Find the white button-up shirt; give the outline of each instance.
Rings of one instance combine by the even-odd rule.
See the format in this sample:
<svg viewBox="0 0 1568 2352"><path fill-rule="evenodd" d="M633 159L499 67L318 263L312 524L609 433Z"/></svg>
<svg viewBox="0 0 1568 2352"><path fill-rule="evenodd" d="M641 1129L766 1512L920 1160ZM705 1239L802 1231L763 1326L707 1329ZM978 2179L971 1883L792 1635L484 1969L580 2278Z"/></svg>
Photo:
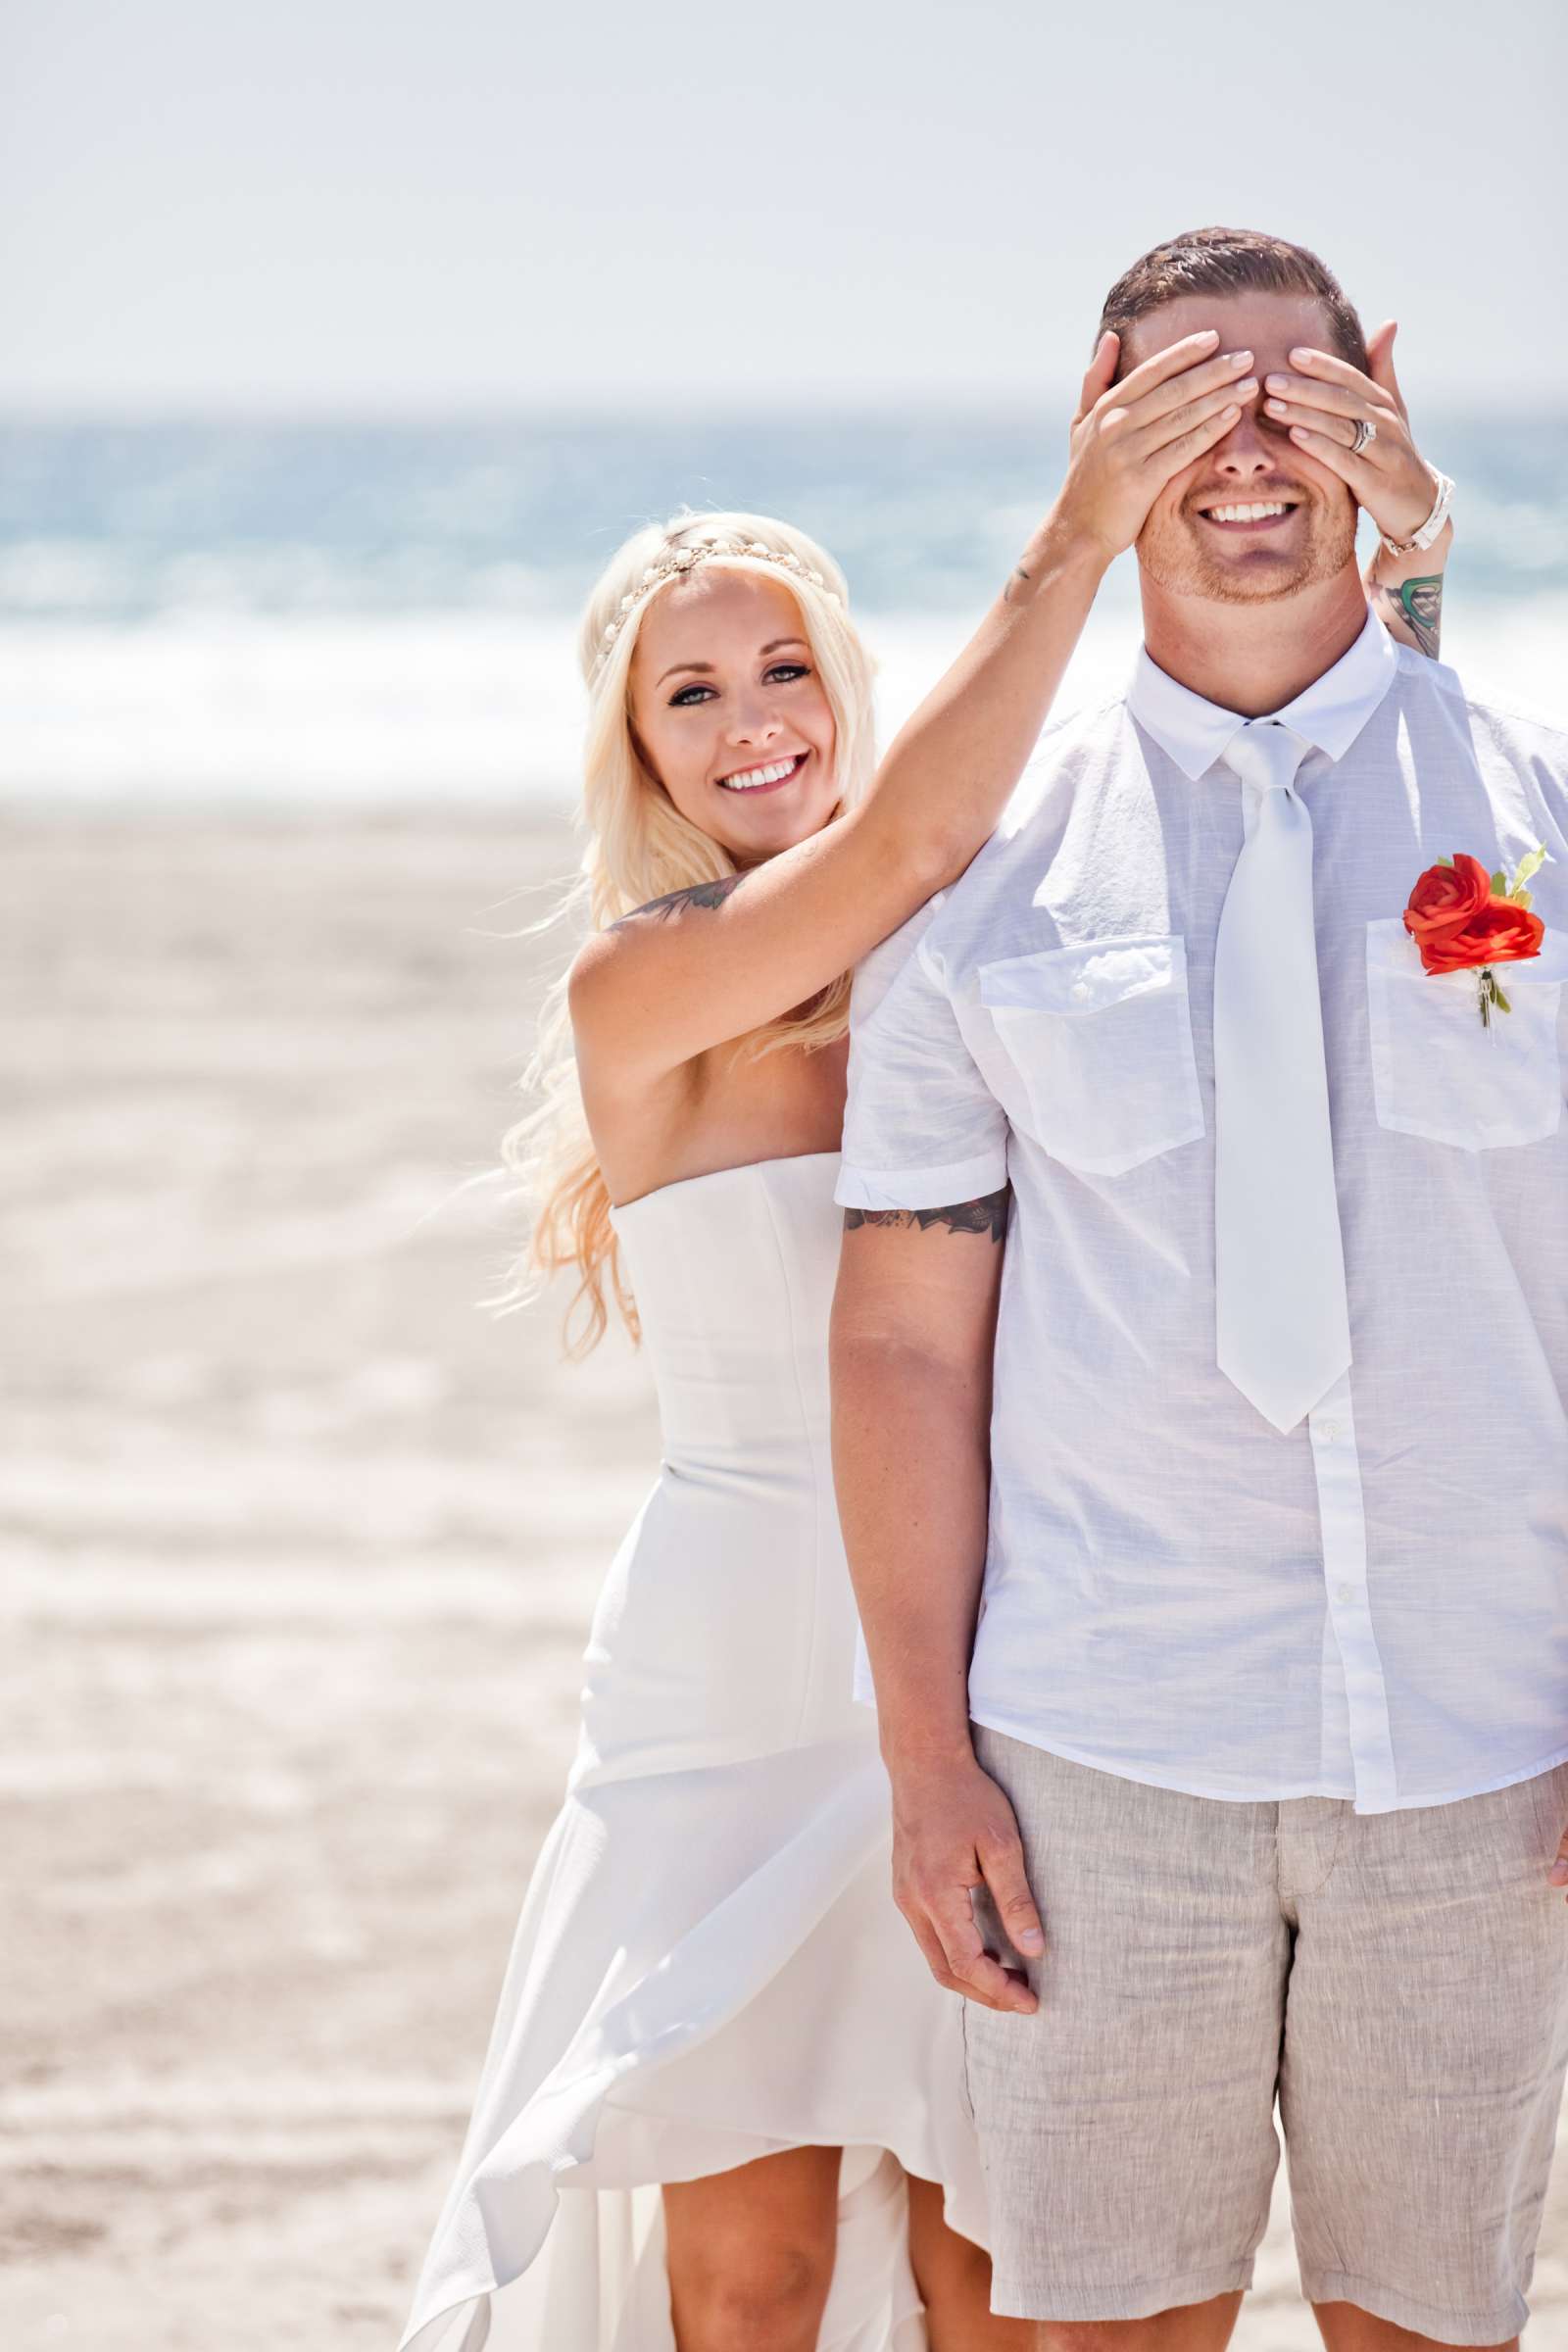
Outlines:
<svg viewBox="0 0 1568 2352"><path fill-rule="evenodd" d="M869 959L857 979L841 1202L873 1209L942 1206L1013 1186L996 1343L990 1532L969 1696L975 1720L1072 1759L1147 1783L1235 1801L1329 1794L1364 1813L1449 1801L1536 1775L1568 1756L1568 1122L1564 1121L1564 980L1568 978L1568 737L1466 694L1454 672L1398 649L1374 618L1348 655L1278 715L1314 748L1297 777L1313 822L1318 956L1353 1365L1297 1431L1279 1436L1215 1365L1212 995L1214 934L1243 835L1241 785L1221 760L1243 719L1191 694L1142 656L1128 694L1049 729L1006 823L960 880ZM1428 978L1399 918L1419 873L1461 851L1509 870L1540 842L1552 858L1531 887L1548 928L1539 959L1498 968L1512 1010L1482 1028L1474 972Z"/></svg>

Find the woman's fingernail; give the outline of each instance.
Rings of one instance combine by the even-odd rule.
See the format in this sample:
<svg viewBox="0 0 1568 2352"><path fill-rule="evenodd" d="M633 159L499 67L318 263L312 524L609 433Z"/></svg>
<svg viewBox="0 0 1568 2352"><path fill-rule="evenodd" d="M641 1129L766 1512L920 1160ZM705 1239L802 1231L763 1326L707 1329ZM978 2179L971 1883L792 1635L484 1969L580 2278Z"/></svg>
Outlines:
<svg viewBox="0 0 1568 2352"><path fill-rule="evenodd" d="M1272 392L1284 392L1288 387L1288 380L1286 376L1280 373L1274 372L1265 377L1268 387Z"/></svg>
<svg viewBox="0 0 1568 2352"><path fill-rule="evenodd" d="M1039 1952L1043 1946L1043 1936L1037 1931L1025 1930L1020 1932L1018 1938L1018 1949L1028 1952Z"/></svg>
<svg viewBox="0 0 1568 2352"><path fill-rule="evenodd" d="M1285 414L1286 404L1282 399L1272 398L1266 403L1268 412L1276 416Z"/></svg>
<svg viewBox="0 0 1568 2352"><path fill-rule="evenodd" d="M1250 350L1233 351L1226 355L1226 362L1233 367L1238 368L1250 366L1253 355Z"/></svg>

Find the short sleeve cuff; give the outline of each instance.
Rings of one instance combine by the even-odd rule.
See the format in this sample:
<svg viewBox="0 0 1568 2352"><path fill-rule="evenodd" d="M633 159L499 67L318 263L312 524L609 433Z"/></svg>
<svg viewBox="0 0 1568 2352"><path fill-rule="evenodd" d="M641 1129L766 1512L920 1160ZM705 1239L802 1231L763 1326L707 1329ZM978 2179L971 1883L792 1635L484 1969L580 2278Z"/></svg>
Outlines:
<svg viewBox="0 0 1568 2352"><path fill-rule="evenodd" d="M866 1210L912 1210L947 1206L985 1197L1006 1186L1007 1173L1004 1150L954 1163L902 1170L863 1169L842 1162L834 1196L839 1205Z"/></svg>

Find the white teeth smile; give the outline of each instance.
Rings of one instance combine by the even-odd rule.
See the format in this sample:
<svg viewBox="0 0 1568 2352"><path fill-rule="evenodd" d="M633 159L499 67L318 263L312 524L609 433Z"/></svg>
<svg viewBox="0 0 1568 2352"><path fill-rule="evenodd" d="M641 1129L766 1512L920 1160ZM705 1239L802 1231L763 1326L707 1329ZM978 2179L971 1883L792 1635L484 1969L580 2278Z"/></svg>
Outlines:
<svg viewBox="0 0 1568 2352"><path fill-rule="evenodd" d="M1230 505L1212 507L1204 511L1210 519L1223 522L1240 521L1244 522L1260 520L1282 514L1290 511L1287 502L1272 502L1264 504Z"/></svg>
<svg viewBox="0 0 1568 2352"><path fill-rule="evenodd" d="M740 771L718 780L722 789L739 792L759 789L781 782L794 773L804 761L805 755L800 755L783 761Z"/></svg>

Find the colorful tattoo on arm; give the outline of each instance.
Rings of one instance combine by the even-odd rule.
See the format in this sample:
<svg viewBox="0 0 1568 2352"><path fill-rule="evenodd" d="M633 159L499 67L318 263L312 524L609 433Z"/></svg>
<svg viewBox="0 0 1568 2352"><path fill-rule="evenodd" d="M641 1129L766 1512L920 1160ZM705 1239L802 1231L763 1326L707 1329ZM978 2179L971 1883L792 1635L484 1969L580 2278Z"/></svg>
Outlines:
<svg viewBox="0 0 1568 2352"><path fill-rule="evenodd" d="M648 916L663 921L686 907L710 909L718 907L741 883L745 875L736 873L699 884L662 896L635 909L609 927L617 930Z"/></svg>
<svg viewBox="0 0 1568 2352"><path fill-rule="evenodd" d="M1396 617L1404 623L1420 652L1428 658L1437 659L1440 645L1444 581L1441 574L1412 578L1396 585L1383 586L1380 591Z"/></svg>
<svg viewBox="0 0 1568 2352"><path fill-rule="evenodd" d="M1006 1185L992 1194L961 1203L922 1209L868 1210L851 1206L845 1210L845 1230L850 1233L867 1225L925 1231L939 1225L954 1233L989 1234L993 1244L1001 1244L1005 1238L1010 1188Z"/></svg>

